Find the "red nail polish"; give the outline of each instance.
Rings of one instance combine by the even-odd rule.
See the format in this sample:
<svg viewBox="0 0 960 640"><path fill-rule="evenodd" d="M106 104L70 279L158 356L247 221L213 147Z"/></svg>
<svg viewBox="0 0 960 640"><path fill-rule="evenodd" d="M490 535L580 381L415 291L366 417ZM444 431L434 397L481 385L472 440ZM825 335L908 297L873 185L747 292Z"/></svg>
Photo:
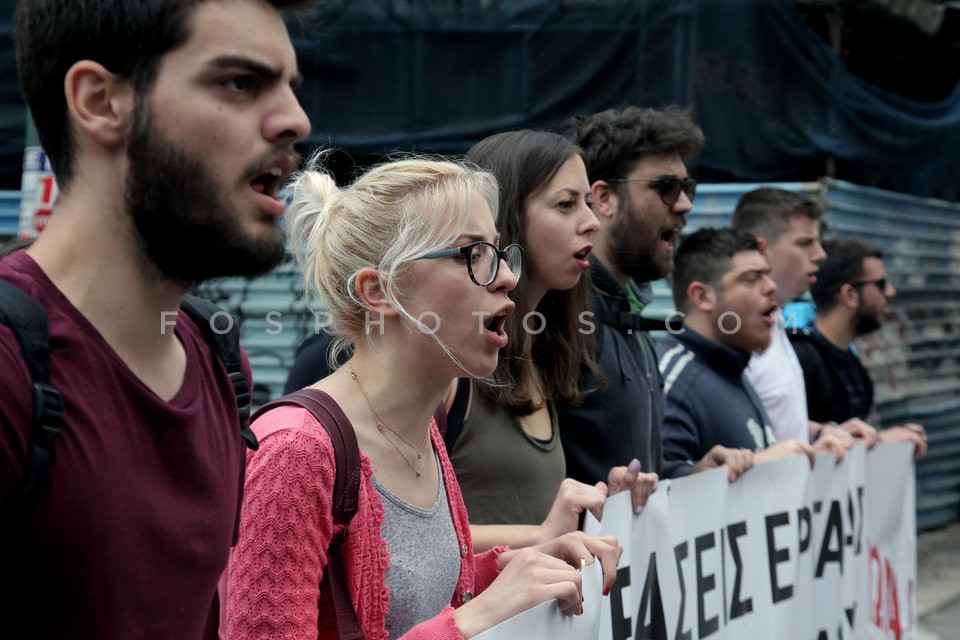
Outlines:
<svg viewBox="0 0 960 640"><path fill-rule="evenodd" d="M610 587L606 587L605 589L604 587L603 594L604 596L608 596L610 592Z"/></svg>

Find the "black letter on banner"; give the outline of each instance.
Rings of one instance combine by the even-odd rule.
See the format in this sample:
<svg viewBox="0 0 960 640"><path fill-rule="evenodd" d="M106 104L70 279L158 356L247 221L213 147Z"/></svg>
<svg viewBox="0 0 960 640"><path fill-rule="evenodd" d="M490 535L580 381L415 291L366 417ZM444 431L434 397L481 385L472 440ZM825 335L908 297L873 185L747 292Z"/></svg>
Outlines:
<svg viewBox="0 0 960 640"><path fill-rule="evenodd" d="M854 546L854 534L857 529L857 515L854 507L853 492L848 490L847 495L847 512L849 525L844 543L847 546ZM854 554L857 554L856 549L854 549Z"/></svg>
<svg viewBox="0 0 960 640"><path fill-rule="evenodd" d="M675 635L675 640L692 640L692 630L682 630L685 613L685 603L686 595L684 577L682 567L682 561L688 557L688 542L685 541L675 547L675 556L677 572L680 586L680 605L676 630Z"/></svg>
<svg viewBox="0 0 960 640"><path fill-rule="evenodd" d="M812 538L811 513L809 507L802 507L798 512L798 554L801 554L808 549Z"/></svg>
<svg viewBox="0 0 960 640"><path fill-rule="evenodd" d="M698 604L698 638L705 638L719 629L718 615L708 620L704 618L705 610L704 595L715 588L716 584L715 574L703 576L701 558L703 552L716 546L715 535L711 532L695 539Z"/></svg>
<svg viewBox="0 0 960 640"><path fill-rule="evenodd" d="M753 611L752 598L741 601L740 595L742 572L742 562L738 547L737 538L741 537L747 534L747 527L746 522L739 522L727 526L727 535L731 552L735 567L735 578L730 611L730 620L735 619Z"/></svg>
<svg viewBox="0 0 960 640"><path fill-rule="evenodd" d="M857 500L859 517L857 525L856 542L855 555L859 555L862 551L863 529L864 520L863 519L863 504L864 486L857 486Z"/></svg>
<svg viewBox="0 0 960 640"><path fill-rule="evenodd" d="M788 548L775 549L774 528L789 524L789 515L785 511L770 515L765 518L769 570L772 593L772 600L774 604L792 597L793 593L792 585L780 587L777 580L777 564L788 561L790 557Z"/></svg>
<svg viewBox="0 0 960 640"><path fill-rule="evenodd" d="M864 488L863 486L858 486L858 503L861 516L857 537L858 543L857 551L858 555L862 551L863 529L863 516L864 510L863 506Z"/></svg>
<svg viewBox="0 0 960 640"><path fill-rule="evenodd" d="M617 570L617 577L610 594L612 636L614 640L625 640L631 636L631 629L630 618L624 615L622 589L626 587L630 586L630 572L629 567L623 567Z"/></svg>
<svg viewBox="0 0 960 640"><path fill-rule="evenodd" d="M840 574L843 575L843 530L841 508L838 501L834 500L831 504L827 522L819 555L815 577L822 577L826 562L835 562L839 563ZM836 550L830 551L830 543L836 537Z"/></svg>
<svg viewBox="0 0 960 640"><path fill-rule="evenodd" d="M647 573L636 619L637 627L634 637L637 640L667 640L666 625L658 579L656 556L656 552L651 552ZM650 625L646 623L648 609L650 613Z"/></svg>

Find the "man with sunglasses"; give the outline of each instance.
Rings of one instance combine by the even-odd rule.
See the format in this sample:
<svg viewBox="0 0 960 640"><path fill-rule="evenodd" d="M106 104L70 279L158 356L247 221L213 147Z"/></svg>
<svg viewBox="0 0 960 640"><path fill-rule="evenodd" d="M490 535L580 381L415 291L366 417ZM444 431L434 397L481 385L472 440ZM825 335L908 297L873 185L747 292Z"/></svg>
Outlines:
<svg viewBox="0 0 960 640"><path fill-rule="evenodd" d="M790 333L790 338L804 373L807 404L810 419L823 423L842 423L852 418L867 420L873 410L874 390L873 383L852 342L856 338L872 333L882 326L889 301L897 292L887 278L883 262L883 252L877 247L849 238L823 242L828 258L821 264L817 280L810 289L818 312L813 327ZM928 445L924 428L916 424L906 424L880 431L880 440L914 442L916 458L924 456Z"/></svg>
<svg viewBox="0 0 960 640"><path fill-rule="evenodd" d="M665 412L665 398L655 348L647 330L652 323L639 315L652 296L651 281L661 279L674 269L674 248L693 203L697 183L689 176L683 159L700 153L705 138L687 110L674 106L659 109L631 107L571 118L565 125L566 133L583 149L596 213L602 227L593 237L591 311L598 358L603 380L585 371L580 380L581 389L591 391L579 406L561 407L559 421L569 477L590 484L618 479L606 477L608 469L627 464L630 471L660 472L662 463L661 427ZM724 465L735 452L719 447L708 454L706 467Z"/></svg>

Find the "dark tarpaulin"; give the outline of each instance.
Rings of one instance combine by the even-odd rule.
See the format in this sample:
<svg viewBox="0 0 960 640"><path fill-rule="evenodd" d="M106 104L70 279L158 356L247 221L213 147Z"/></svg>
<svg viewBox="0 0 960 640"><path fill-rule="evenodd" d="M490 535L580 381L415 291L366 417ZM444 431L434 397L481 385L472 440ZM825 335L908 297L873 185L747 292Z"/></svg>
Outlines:
<svg viewBox="0 0 960 640"><path fill-rule="evenodd" d="M317 14L321 22L310 41L297 40L303 66L313 81L303 99L314 122L314 140L363 154L402 149L461 152L489 133L521 127L553 127L570 115L626 104L693 103L708 139L705 151L695 164L702 173L736 180L765 181L819 177L826 170L825 158L832 155L846 180L920 195L960 200L960 85L943 103L916 103L880 89L847 72L841 59L800 16L791 0L749 0L571 1L514 0L498 2L328 2Z"/></svg>
<svg viewBox="0 0 960 640"><path fill-rule="evenodd" d="M299 94L314 125L309 143L343 148L359 162L396 150L460 154L487 134L524 127L553 128L568 116L628 104L694 104L708 141L703 154L693 164L703 177L718 181L810 180L824 174L827 155L835 158L839 177L855 182L920 195L960 200L960 86L942 103L917 103L882 90L846 72L842 61L801 17L790 0L328 0L292 28L306 83ZM9 149L22 147L23 105L18 101L14 73L0 75L3 162L10 164ZM8 21L0 26L0 71L14 68L7 46Z"/></svg>
<svg viewBox="0 0 960 640"><path fill-rule="evenodd" d="M960 84L942 103L916 103L880 89L848 73L837 55L800 17L790 0L706 0L696 3L698 31L695 92L699 118L709 139L700 164L715 169L726 169L742 179L758 181L780 179L818 153L835 156L849 181L925 196L935 195L952 200L960 200Z"/></svg>
<svg viewBox="0 0 960 640"><path fill-rule="evenodd" d="M26 121L26 106L22 98L17 80L16 64L12 38L13 29L12 18L16 0L0 0L0 189L19 189L21 173Z"/></svg>
<svg viewBox="0 0 960 640"><path fill-rule="evenodd" d="M640 99L638 66L641 55L641 30L646 4L642 2L611 2L569 3L515 0L508 2L327 2L318 12L311 37L295 39L302 72L311 79L301 96L313 123L314 140L366 153L415 148L440 152L463 152L475 141L491 133L523 127L552 125L572 114Z"/></svg>

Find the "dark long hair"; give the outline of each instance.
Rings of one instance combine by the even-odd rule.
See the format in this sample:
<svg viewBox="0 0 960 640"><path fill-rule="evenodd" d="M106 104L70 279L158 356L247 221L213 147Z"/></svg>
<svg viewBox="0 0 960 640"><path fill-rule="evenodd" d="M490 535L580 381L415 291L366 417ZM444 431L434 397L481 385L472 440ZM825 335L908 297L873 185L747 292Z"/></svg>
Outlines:
<svg viewBox="0 0 960 640"><path fill-rule="evenodd" d="M588 309L589 276L584 275L574 288L565 291L549 290L534 310L527 307L529 281L521 277L512 297L517 306L505 326L510 341L502 353L494 376L495 384L479 384L481 391L496 403L504 405L517 415L528 415L539 408L526 384L539 370L545 400L578 404L582 399L578 384L581 367L586 367L599 378L600 374L595 358L593 335L580 332L579 313ZM469 159L495 175L500 187L500 211L497 224L501 246L516 243L526 246L525 230L528 199L544 188L567 160L583 153L576 144L561 135L544 131L522 130L492 135L474 145L466 155ZM544 330L535 335L523 328L523 320L530 311L539 311L547 321ZM538 322L530 322L532 330L539 329Z"/></svg>

